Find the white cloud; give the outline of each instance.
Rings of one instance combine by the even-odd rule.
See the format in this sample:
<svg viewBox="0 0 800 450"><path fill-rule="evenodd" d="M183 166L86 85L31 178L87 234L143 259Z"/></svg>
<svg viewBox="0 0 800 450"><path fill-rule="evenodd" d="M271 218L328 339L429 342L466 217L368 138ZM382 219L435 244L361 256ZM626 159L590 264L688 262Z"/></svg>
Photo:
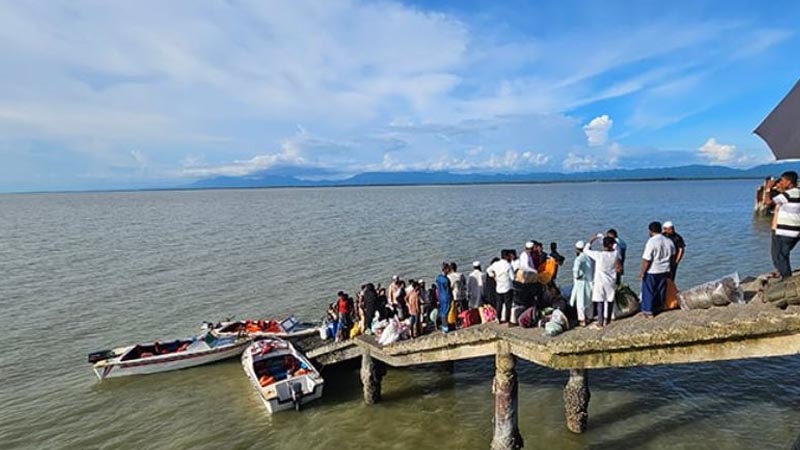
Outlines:
<svg viewBox="0 0 800 450"><path fill-rule="evenodd" d="M444 155L411 162L403 162L398 156L398 152L388 152L384 154L381 162L377 164L364 165L354 168L353 172L366 171L447 171L484 173L495 172L529 172L548 164L552 158L548 155L529 151L521 152L510 150L499 154L491 153L482 158L483 149L477 148L469 148L461 156Z"/></svg>
<svg viewBox="0 0 800 450"><path fill-rule="evenodd" d="M307 160L302 154L302 142L307 135L302 128L295 138L284 140L280 151L271 153L257 155L247 160L236 160L228 164L214 165L207 165L200 159L189 157L184 158L184 166L178 174L187 177L232 176L245 176L280 165L301 166L308 164Z"/></svg>
<svg viewBox="0 0 800 450"><path fill-rule="evenodd" d="M702 156L708 159L711 163L718 164L728 163L734 161L736 157L736 145L718 143L715 138L711 137L698 149Z"/></svg>
<svg viewBox="0 0 800 450"><path fill-rule="evenodd" d="M562 163L562 167L567 171L585 171L596 170L599 166L599 162L595 156L587 155L578 155L570 151Z"/></svg>
<svg viewBox="0 0 800 450"><path fill-rule="evenodd" d="M470 14L452 15L391 0L375 2L299 0L291 2L251 1L197 3L191 0L122 2L64 1L46 2L7 2L0 19L0 164L27 168L23 179L51 172L34 156L3 157L4 149L37 145L53 153L49 159L73 154L77 166L101 175L104 168L147 164L147 176L180 176L241 175L289 164L351 172L368 168L426 167L453 170L534 170L559 164L568 150L573 152L565 161L567 167L614 167L621 158L607 147L614 122L607 114L595 118L583 127L569 114L580 106L629 95L634 115L643 123L674 121L708 106L692 103L709 97L694 95L720 71L714 61L750 57L790 39L793 31L761 29L751 22L717 21L692 16L595 25L596 20L567 27L557 23L545 34L488 25ZM614 110L617 126L640 123ZM62 178L81 176L80 170L62 169ZM588 35L604 46L586 46ZM302 121L317 137L296 125ZM533 20L558 21L545 15ZM675 98L665 106L665 95ZM138 158L129 149L141 149ZM651 104L640 101L650 94Z"/></svg>
<svg viewBox="0 0 800 450"><path fill-rule="evenodd" d="M541 153L536 153L528 151L520 153L520 152L509 150L498 156L492 154L488 160L482 164L484 167L492 169L500 169L518 171L524 171L546 165L550 161L550 157Z"/></svg>
<svg viewBox="0 0 800 450"><path fill-rule="evenodd" d="M608 140L608 136L609 132L613 126L613 120L607 115L601 115L593 119L586 125L583 128L586 135L589 146L601 146L606 144Z"/></svg>
<svg viewBox="0 0 800 450"><path fill-rule="evenodd" d="M130 154L133 159L138 167L142 168L146 168L149 164L149 160L147 156L141 150L137 149L130 150Z"/></svg>
<svg viewBox="0 0 800 450"><path fill-rule="evenodd" d="M391 152L388 152L384 154L382 162L380 168L385 171L403 171L407 169L407 166L395 159Z"/></svg>

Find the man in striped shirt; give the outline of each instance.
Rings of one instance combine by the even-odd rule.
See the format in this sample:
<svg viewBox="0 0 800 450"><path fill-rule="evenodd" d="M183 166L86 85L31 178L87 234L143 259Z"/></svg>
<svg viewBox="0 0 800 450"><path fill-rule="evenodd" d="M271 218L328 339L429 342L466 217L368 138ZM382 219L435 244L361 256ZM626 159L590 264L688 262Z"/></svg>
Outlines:
<svg viewBox="0 0 800 450"><path fill-rule="evenodd" d="M798 174L794 171L787 171L781 175L777 185L781 193L772 198L767 200L768 205L774 202L776 209L773 217L772 256L774 265L781 279L785 279L791 276L792 272L790 262L790 252L800 240L800 190L797 186Z"/></svg>

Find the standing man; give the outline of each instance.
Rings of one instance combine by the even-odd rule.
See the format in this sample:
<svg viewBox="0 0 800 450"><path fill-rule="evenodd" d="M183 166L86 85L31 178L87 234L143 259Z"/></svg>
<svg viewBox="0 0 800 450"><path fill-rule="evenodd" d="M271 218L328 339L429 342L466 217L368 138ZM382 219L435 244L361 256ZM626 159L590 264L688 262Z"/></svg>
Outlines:
<svg viewBox="0 0 800 450"><path fill-rule="evenodd" d="M670 220L663 224L664 231L664 235L672 241L675 247L676 252L671 265L669 278L674 282L676 278L677 270L678 266L684 257L685 253L685 242L681 235L676 232L673 224Z"/></svg>
<svg viewBox="0 0 800 450"><path fill-rule="evenodd" d="M441 330L446 333L449 331L448 316L452 300L452 291L448 275L450 271L450 265L447 263L442 263L442 271L435 280L436 292L439 305L439 310L438 317L441 322Z"/></svg>
<svg viewBox="0 0 800 450"><path fill-rule="evenodd" d="M485 281L484 286L484 301L490 305L498 311L498 307L496 299L496 282L493 275L489 273L488 269L487 269ZM489 267L501 259L495 256L490 262Z"/></svg>
<svg viewBox="0 0 800 450"><path fill-rule="evenodd" d="M454 262L450 262L450 272L448 275L451 285L453 297L460 311L466 310L467 304L466 277L461 273L457 271L457 264Z"/></svg>
<svg viewBox="0 0 800 450"><path fill-rule="evenodd" d="M543 251L543 244L538 241L533 241L533 249L531 253L531 256L533 267L537 268L541 266L549 256Z"/></svg>
<svg viewBox="0 0 800 450"><path fill-rule="evenodd" d="M511 316L512 323L516 323L517 314L522 312L534 304L535 300L536 287L538 276L537 267L534 263L533 253L534 251L534 242L530 241L525 244L525 248L518 259L519 263L519 267L514 269L515 277L513 283L513 288L512 303L514 307Z"/></svg>
<svg viewBox="0 0 800 450"><path fill-rule="evenodd" d="M388 288L388 302L390 305L394 305L396 301L398 295L401 288L401 281L398 275L393 275L392 280Z"/></svg>
<svg viewBox="0 0 800 450"><path fill-rule="evenodd" d="M375 314L378 301L378 296L373 283L367 284L363 294L364 314L364 324L365 326L364 331L371 330L372 322Z"/></svg>
<svg viewBox="0 0 800 450"><path fill-rule="evenodd" d="M495 279L496 286L497 313L501 324L509 321L511 313L513 295L512 286L513 288L514 272L511 263L513 256L509 250L503 250L501 253L501 258L490 266L487 270L487 274Z"/></svg>
<svg viewBox="0 0 800 450"><path fill-rule="evenodd" d="M592 289L592 301L595 306L595 316L598 317L597 325L601 328L610 323L615 298L616 284L616 276L619 272L620 266L620 261L615 249L616 242L613 238L599 234L590 239L583 253L594 261L594 277ZM603 250L591 250L591 246L594 241L602 238Z"/></svg>
<svg viewBox="0 0 800 450"><path fill-rule="evenodd" d="M552 241L550 244L550 255L549 253L550 258L554 259L557 263L555 272L553 276L553 282L557 278L558 272L558 268L563 265L565 261L565 257L558 252L557 243Z"/></svg>
<svg viewBox="0 0 800 450"><path fill-rule="evenodd" d="M478 308L483 302L484 275L481 270L480 261L474 261L472 265L473 269L469 276L467 284L468 304L469 308Z"/></svg>
<svg viewBox="0 0 800 450"><path fill-rule="evenodd" d="M545 286L542 278L542 274L540 273L537 281L531 285L531 291L532 303L540 309L551 305L545 305L544 300L544 290ZM538 241L533 241L534 246L531 255L532 265L541 272L544 267L545 262L547 261L549 257L543 250L543 244Z"/></svg>
<svg viewBox="0 0 800 450"><path fill-rule="evenodd" d="M775 205L773 220L772 253L773 263L782 281L788 278L792 275L790 260L790 253L800 239L800 190L797 186L798 174L794 171L788 171L783 173L778 181L777 186L781 193L771 198L767 197L767 205Z"/></svg>
<svg viewBox="0 0 800 450"><path fill-rule="evenodd" d="M348 339L350 330L352 326L352 301L348 295L340 290L337 294L338 325L336 335L336 342Z"/></svg>
<svg viewBox="0 0 800 450"><path fill-rule="evenodd" d="M411 332L412 338L420 337L421 331L421 294L420 285L415 281L411 280L408 285L412 288L406 297L411 325Z"/></svg>
<svg viewBox="0 0 800 450"><path fill-rule="evenodd" d="M525 248L519 259L519 268L523 273L521 278L523 283L533 282L532 281L537 273L537 266L534 262L533 252L534 252L534 241L529 241L525 244Z"/></svg>
<svg viewBox="0 0 800 450"><path fill-rule="evenodd" d="M577 309L577 313L580 326L586 326L587 318L592 318L592 295L594 275L594 260L584 253L585 242L579 241L575 244L576 258L573 265L573 288L571 293L570 304Z"/></svg>
<svg viewBox="0 0 800 450"><path fill-rule="evenodd" d="M612 228L607 231L606 236L610 237L615 239L616 245L615 249L616 249L618 256L620 260L620 271L617 275L616 280L616 284L619 286L621 283L622 277L624 274L624 267L626 256L627 249L627 245L624 240L619 237L617 230Z"/></svg>
<svg viewBox="0 0 800 450"><path fill-rule="evenodd" d="M642 264L639 279L643 280L642 289L642 312L645 317L652 318L655 312L662 307L666 296L666 282L669 276L671 262L675 254L675 247L671 240L662 234L662 226L660 222L651 222L648 227L650 237L646 244L642 259Z"/></svg>

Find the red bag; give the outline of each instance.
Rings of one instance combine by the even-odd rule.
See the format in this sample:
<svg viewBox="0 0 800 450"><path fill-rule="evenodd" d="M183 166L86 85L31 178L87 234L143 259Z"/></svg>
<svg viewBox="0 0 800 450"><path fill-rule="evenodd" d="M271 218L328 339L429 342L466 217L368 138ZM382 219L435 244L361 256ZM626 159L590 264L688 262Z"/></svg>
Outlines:
<svg viewBox="0 0 800 450"><path fill-rule="evenodd" d="M536 307L532 306L525 310L518 319L518 323L520 327L525 328L532 328L537 326L537 314Z"/></svg>
<svg viewBox="0 0 800 450"><path fill-rule="evenodd" d="M468 310L461 312L458 316L461 323L461 327L465 328L482 323L481 322L480 312L476 309L468 309Z"/></svg>

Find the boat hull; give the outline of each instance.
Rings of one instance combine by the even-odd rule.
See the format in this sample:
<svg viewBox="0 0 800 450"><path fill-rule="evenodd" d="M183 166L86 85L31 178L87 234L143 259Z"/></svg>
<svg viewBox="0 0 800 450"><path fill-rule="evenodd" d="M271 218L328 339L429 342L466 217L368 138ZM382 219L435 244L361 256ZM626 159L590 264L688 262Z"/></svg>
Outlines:
<svg viewBox="0 0 800 450"><path fill-rule="evenodd" d="M282 349L275 351L274 355L269 358L282 358L288 356L295 358L310 369L305 374L291 377L275 382L266 386L262 386L254 368L254 358L251 348L246 349L241 358L244 371L266 410L271 414L292 409L299 409L304 405L320 398L323 392L324 381L318 371L314 369L312 364L289 343L279 339L271 339L270 342L276 342L286 346ZM266 343L266 341L255 341L251 347L257 347Z"/></svg>
<svg viewBox="0 0 800 450"><path fill-rule="evenodd" d="M127 361L114 361L95 364L92 369L100 380L126 376L151 374L184 369L211 363L235 357L241 354L249 343L249 339L229 345L193 353L177 353Z"/></svg>

